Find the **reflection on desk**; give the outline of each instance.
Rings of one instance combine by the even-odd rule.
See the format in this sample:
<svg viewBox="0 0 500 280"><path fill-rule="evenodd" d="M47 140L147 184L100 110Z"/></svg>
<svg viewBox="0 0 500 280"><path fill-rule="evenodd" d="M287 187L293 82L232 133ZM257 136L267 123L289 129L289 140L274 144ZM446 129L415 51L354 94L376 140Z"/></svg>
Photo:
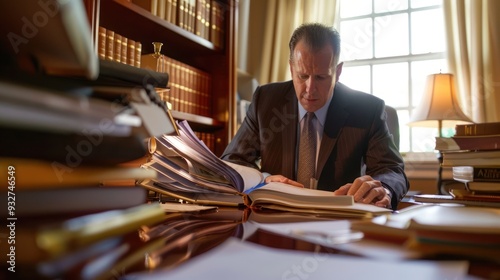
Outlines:
<svg viewBox="0 0 500 280"><path fill-rule="evenodd" d="M189 266L182 266L175 270L169 271L160 270L152 273L132 274L123 279L242 279L329 279L335 276L348 279L372 279L374 275L384 275L383 279L458 279L463 278L467 270L466 262L392 262L326 253L317 253L297 251L292 254L289 250L279 250L249 242L244 242L231 238L214 250L205 255L193 260Z"/></svg>
<svg viewBox="0 0 500 280"><path fill-rule="evenodd" d="M238 208L219 208L211 211L167 212L161 222L143 226L116 236L106 238L86 247L53 257L24 260L16 259L16 273L17 278L32 279L38 278L83 279L140 279L149 277L163 279L192 279L203 274L202 279L253 279L266 278L301 279L305 274L311 279L323 279L327 276L342 275L352 279L366 279L372 275L384 275L384 279L398 279L415 277L419 279L461 279L468 274L489 278L500 271L498 263L482 259L451 255L425 255L394 243L364 238L360 240L356 234L349 242L330 242L320 237L330 238L336 232L344 231L357 234L360 230L352 230L353 220L339 220L301 214L252 211ZM36 231L36 228L17 228L18 232L26 230ZM4 266L3 273L11 273ZM18 243L20 251L24 243Z"/></svg>

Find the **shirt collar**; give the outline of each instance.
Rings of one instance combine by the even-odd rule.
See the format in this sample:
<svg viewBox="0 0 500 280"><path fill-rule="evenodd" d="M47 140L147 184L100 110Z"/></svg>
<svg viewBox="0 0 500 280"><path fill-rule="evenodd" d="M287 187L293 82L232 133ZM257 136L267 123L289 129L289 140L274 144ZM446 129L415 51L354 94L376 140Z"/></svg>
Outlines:
<svg viewBox="0 0 500 280"><path fill-rule="evenodd" d="M333 93L332 95L329 99L324 105L324 106L314 112L317 119L320 123L323 128L325 123L328 110L330 104L333 96ZM301 102L298 102L299 112L299 122L300 122L307 112L300 103Z"/></svg>

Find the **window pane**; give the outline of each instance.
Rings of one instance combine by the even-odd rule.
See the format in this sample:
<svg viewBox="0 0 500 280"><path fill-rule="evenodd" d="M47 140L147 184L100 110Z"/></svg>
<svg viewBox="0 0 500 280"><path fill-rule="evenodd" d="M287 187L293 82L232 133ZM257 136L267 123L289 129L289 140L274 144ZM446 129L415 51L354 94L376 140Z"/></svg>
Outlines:
<svg viewBox="0 0 500 280"><path fill-rule="evenodd" d="M346 21L342 21L340 25L341 44L341 60L346 61L358 59L364 59L373 57L372 51L373 47L372 40L372 20L368 18L366 19L352 20Z"/></svg>
<svg viewBox="0 0 500 280"><path fill-rule="evenodd" d="M427 78L428 75L442 72L447 74L448 70L447 64L445 59L441 59L439 60L432 60L413 62L411 63L411 67L412 91L412 102L413 106L417 106L421 101Z"/></svg>
<svg viewBox="0 0 500 280"><path fill-rule="evenodd" d="M374 3L374 12L377 13L390 12L392 11L405 10L408 8L408 1L406 0L375 0Z"/></svg>
<svg viewBox="0 0 500 280"><path fill-rule="evenodd" d="M412 13L411 19L412 23L411 27L412 41L412 53L414 54L434 52L441 52L445 50L445 42L444 23L442 11L437 9L422 11Z"/></svg>
<svg viewBox="0 0 500 280"><path fill-rule="evenodd" d="M339 81L351 88L369 93L370 91L370 66L366 65L366 66L347 67L343 67L342 73L339 78Z"/></svg>
<svg viewBox="0 0 500 280"><path fill-rule="evenodd" d="M411 0L411 7L413 8L417 8L431 6L438 5L442 5L442 0Z"/></svg>
<svg viewBox="0 0 500 280"><path fill-rule="evenodd" d="M403 107L408 106L409 101L408 82L408 63L404 62L405 63L399 63L375 65L373 67L373 94L385 100L386 104L393 107Z"/></svg>
<svg viewBox="0 0 500 280"><path fill-rule="evenodd" d="M407 124L409 121L409 114L408 110L398 110L398 115L400 131L400 152L409 152L410 150L410 129L408 125Z"/></svg>
<svg viewBox="0 0 500 280"><path fill-rule="evenodd" d="M437 126L435 128L415 127L411 128L412 130L412 152L430 152L434 151L435 145L435 138L438 134L437 133L438 131Z"/></svg>
<svg viewBox="0 0 500 280"><path fill-rule="evenodd" d="M375 26L375 31L374 35L375 39L375 57L383 57L403 55L409 54L408 14L404 13L405 14L387 15L389 16L376 17L374 22Z"/></svg>
<svg viewBox="0 0 500 280"><path fill-rule="evenodd" d="M343 18L370 14L372 11L372 1L370 0L341 0L340 3L340 17Z"/></svg>
<svg viewBox="0 0 500 280"><path fill-rule="evenodd" d="M409 127L408 123L415 108L420 103L428 75L441 72L449 73L446 57L446 44L442 0L338 0L340 4L340 10L341 16L339 29L342 39L341 61L345 61L345 65L339 81L354 89L370 93L383 99L387 105L397 108L400 124L400 152L434 152L435 138L438 134L437 127ZM454 131L443 131L443 135L453 135Z"/></svg>

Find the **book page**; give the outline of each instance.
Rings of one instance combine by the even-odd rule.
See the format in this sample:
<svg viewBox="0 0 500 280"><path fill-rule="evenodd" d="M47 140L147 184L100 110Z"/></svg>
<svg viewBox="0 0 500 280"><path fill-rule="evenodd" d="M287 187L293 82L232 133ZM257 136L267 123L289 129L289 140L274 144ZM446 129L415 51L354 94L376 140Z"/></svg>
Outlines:
<svg viewBox="0 0 500 280"><path fill-rule="evenodd" d="M182 141L182 139L177 136L165 136L156 139L158 143L164 145L168 148L172 149L180 156L185 159L190 173L194 176L198 176L212 181L221 182L225 181L232 184L239 191L238 187L242 187L242 180L240 176L239 181L233 173L238 174L234 171L231 173L229 168L220 165L204 154L194 149Z"/></svg>
<svg viewBox="0 0 500 280"><path fill-rule="evenodd" d="M177 165L168 159L159 155L154 155L155 161L144 164L143 166L154 170L158 172L157 182L173 187L172 190L198 192L205 192L209 191L231 193L237 193L233 186L226 184L206 180L193 176L187 171Z"/></svg>
<svg viewBox="0 0 500 280"><path fill-rule="evenodd" d="M392 212L390 209L379 207L369 204L355 203L352 196L336 195L332 192L328 191L300 188L286 184L277 182L271 182L249 193L248 195L251 201L251 208L263 208L277 210L326 215L335 215L360 217L387 214Z"/></svg>
<svg viewBox="0 0 500 280"><path fill-rule="evenodd" d="M242 176L244 183L245 188L244 189L245 191L249 189L258 185L259 184L264 182L264 177L262 173L258 170L253 168L237 164L231 162L225 161L225 163L234 169Z"/></svg>
<svg viewBox="0 0 500 280"><path fill-rule="evenodd" d="M193 168L189 171L196 172L200 170L206 171L207 174L200 174L201 176L213 173L213 176L208 176L207 179L220 175L230 182L240 193L244 190L244 183L240 174L235 170L226 164L227 163L218 157L201 141L197 138L187 121L181 121L177 123L179 130L179 136L164 136L160 139L156 140L163 140L165 145L169 145L180 155L190 162L191 167L197 167L197 169Z"/></svg>
<svg viewBox="0 0 500 280"><path fill-rule="evenodd" d="M272 200L271 199L280 201L297 203L297 205L302 205L314 208L328 204L342 205L345 206L353 205L354 202L352 196L338 196L333 193L334 192L295 187L287 184L278 182L271 182L251 192L249 195L253 202L260 201L264 202Z"/></svg>

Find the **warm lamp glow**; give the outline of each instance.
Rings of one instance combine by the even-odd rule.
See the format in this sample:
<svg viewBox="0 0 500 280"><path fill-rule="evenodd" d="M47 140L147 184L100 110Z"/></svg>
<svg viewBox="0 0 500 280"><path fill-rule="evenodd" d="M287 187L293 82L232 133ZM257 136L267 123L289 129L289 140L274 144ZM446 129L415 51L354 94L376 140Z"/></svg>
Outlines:
<svg viewBox="0 0 500 280"><path fill-rule="evenodd" d="M444 74L440 73L427 76L426 86L422 100L418 107L414 111L408 125L415 126L419 126L438 127L438 135L442 138L442 127L454 127L458 124L463 123L473 123L463 112L460 107L456 94L454 76L451 74ZM439 166L438 170L437 187L438 194L443 194L442 189L442 154L438 153Z"/></svg>
<svg viewBox="0 0 500 280"><path fill-rule="evenodd" d="M454 75L450 74L440 74L433 74L428 76L426 86L422 100L418 107L414 111L408 125L414 126L439 127L439 136L441 136L441 127L455 127L456 124L465 123L473 123L462 111L457 98L455 87Z"/></svg>

